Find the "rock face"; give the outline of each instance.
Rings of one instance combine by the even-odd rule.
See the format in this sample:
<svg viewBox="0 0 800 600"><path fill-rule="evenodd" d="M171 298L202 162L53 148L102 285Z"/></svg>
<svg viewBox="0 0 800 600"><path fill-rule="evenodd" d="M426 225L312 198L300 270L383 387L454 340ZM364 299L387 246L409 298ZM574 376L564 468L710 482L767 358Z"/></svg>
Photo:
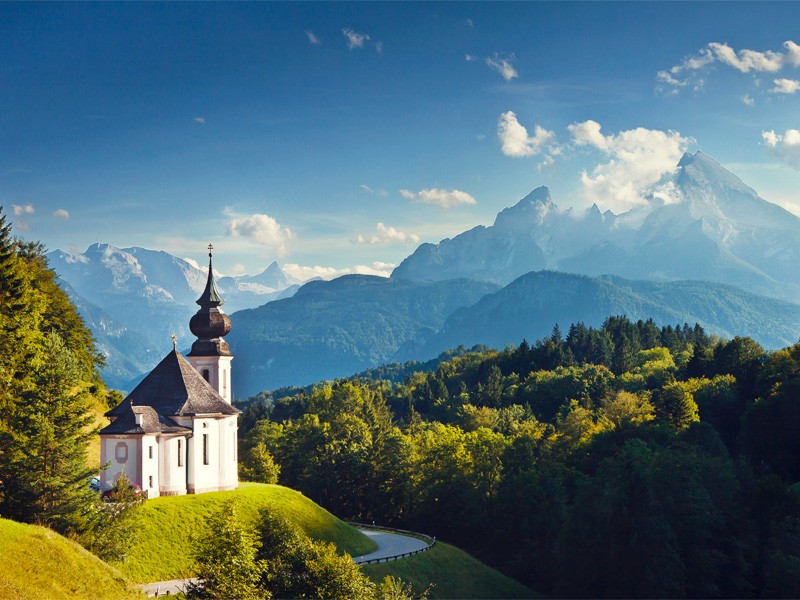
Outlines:
<svg viewBox="0 0 800 600"><path fill-rule="evenodd" d="M529 271L547 269L591 275L611 274L638 279L662 280L701 279L739 286L753 292L791 300L800 299L800 219L789 212L760 198L756 192L705 154L684 155L673 174L656 184L648 193L648 204L619 215L600 211L596 205L582 213L559 209L544 186L536 189L514 206L501 211L491 227L478 227L438 244L423 244L394 270L393 279L439 280L457 277L477 278L505 285Z"/></svg>

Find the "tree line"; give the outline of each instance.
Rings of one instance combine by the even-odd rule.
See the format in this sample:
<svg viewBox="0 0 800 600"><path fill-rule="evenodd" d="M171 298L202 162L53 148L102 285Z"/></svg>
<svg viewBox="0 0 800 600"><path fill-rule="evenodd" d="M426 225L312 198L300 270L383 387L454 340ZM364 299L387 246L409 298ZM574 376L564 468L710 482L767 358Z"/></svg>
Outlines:
<svg viewBox="0 0 800 600"><path fill-rule="evenodd" d="M545 595L584 597L797 597L800 593L800 502L789 486L800 479L800 396L800 345L769 353L747 337L723 340L707 335L699 325L664 326L614 315L598 329L574 323L565 337L556 325L551 337L499 351L487 350L453 356L427 372L413 372L401 382L356 378L323 384L279 399L263 394L244 408L240 428L242 477L280 483L299 490L339 516L394 525L429 533L460 546Z"/></svg>

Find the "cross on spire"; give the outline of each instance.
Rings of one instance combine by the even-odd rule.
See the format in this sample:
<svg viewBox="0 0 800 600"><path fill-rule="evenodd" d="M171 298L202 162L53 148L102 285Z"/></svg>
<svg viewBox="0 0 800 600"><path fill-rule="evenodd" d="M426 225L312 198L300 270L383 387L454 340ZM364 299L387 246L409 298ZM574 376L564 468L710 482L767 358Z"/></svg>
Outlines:
<svg viewBox="0 0 800 600"><path fill-rule="evenodd" d="M213 256L212 255L213 246L210 242L208 246L209 253L209 257Z"/></svg>

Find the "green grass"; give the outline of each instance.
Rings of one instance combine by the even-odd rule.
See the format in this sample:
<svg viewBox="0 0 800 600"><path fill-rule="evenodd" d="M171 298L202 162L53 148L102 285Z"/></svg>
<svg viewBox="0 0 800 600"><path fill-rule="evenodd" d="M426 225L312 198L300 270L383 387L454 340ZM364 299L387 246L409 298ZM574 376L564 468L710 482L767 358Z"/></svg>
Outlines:
<svg viewBox="0 0 800 600"><path fill-rule="evenodd" d="M412 585L415 592L419 593L430 584L435 584L430 593L430 599L481 599L540 598L541 596L514 580L485 565L466 553L450 545L437 542L435 546L426 552L392 562L362 566L363 572L376 582L380 582L385 576L390 575L401 578Z"/></svg>
<svg viewBox="0 0 800 600"><path fill-rule="evenodd" d="M374 542L298 492L282 486L242 482L238 490L192 495L155 498L147 501L140 509L141 522L135 543L126 562L114 565L134 582L143 583L193 576L191 552L194 538L203 534L207 518L219 509L230 498L237 498L238 514L242 519L255 525L260 510L264 507L272 509L298 525L313 539L333 542L340 551L356 556L368 553L376 549Z"/></svg>
<svg viewBox="0 0 800 600"><path fill-rule="evenodd" d="M0 519L0 599L31 600L64 599L92 599L100 598L117 600L138 599L144 600L145 596L132 589L119 572L106 564L77 544L46 528Z"/></svg>

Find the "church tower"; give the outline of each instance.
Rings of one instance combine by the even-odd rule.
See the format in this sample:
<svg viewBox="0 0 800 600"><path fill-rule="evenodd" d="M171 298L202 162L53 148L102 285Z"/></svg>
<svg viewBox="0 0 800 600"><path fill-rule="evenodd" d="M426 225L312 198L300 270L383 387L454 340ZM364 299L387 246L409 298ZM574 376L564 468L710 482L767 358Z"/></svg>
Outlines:
<svg viewBox="0 0 800 600"><path fill-rule="evenodd" d="M224 302L219 294L214 281L212 265L212 252L213 246L209 243L209 267L207 283L205 289L197 302L200 308L190 321L190 330L198 338L193 344L190 352L187 356L190 363L200 374L219 394L228 403L232 403L231 374L231 363L233 356L227 343L223 338L231 331L231 323L229 317L219 308Z"/></svg>

